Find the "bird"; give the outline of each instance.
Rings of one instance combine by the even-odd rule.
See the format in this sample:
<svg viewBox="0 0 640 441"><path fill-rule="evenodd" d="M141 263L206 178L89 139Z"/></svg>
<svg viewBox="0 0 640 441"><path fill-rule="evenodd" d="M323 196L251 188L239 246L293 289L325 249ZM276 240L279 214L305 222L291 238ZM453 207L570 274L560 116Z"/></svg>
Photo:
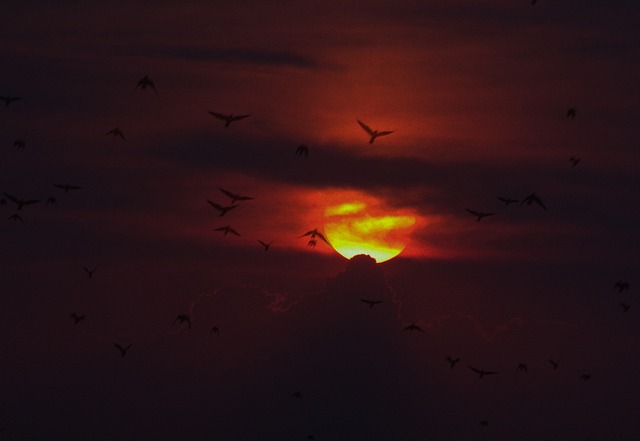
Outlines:
<svg viewBox="0 0 640 441"><path fill-rule="evenodd" d="M88 269L88 268L83 266L83 268L86 273L89 279L93 277L93 275L97 269L98 268L96 268L92 270Z"/></svg>
<svg viewBox="0 0 640 441"><path fill-rule="evenodd" d="M304 155L306 158L309 155L308 146L304 144L302 144L298 146L295 153L295 156L300 156Z"/></svg>
<svg viewBox="0 0 640 441"><path fill-rule="evenodd" d="M300 400L301 403L302 401L302 395L300 391L295 391L291 396L292 399L296 399Z"/></svg>
<svg viewBox="0 0 640 441"><path fill-rule="evenodd" d="M411 324L407 326L402 330L409 331L413 331L424 332L422 328L414 324Z"/></svg>
<svg viewBox="0 0 640 441"><path fill-rule="evenodd" d="M481 212L476 211L466 208L465 209L466 211L475 216L476 216L476 221L478 222L485 217L495 215L495 213Z"/></svg>
<svg viewBox="0 0 640 441"><path fill-rule="evenodd" d="M468 365L467 367L478 374L480 376L477 378L481 379L486 375L491 375L499 373L500 372L494 371L486 371L483 369L474 368L474 367Z"/></svg>
<svg viewBox="0 0 640 441"><path fill-rule="evenodd" d="M231 233L237 236L241 236L237 231L230 226L227 225L227 226L216 228L215 231L223 231L225 236L229 233Z"/></svg>
<svg viewBox="0 0 640 441"><path fill-rule="evenodd" d="M253 199L255 198L252 197L239 194L231 192L231 191L221 188L219 188L220 191L226 195L232 200L231 203L234 204L238 201L254 200Z"/></svg>
<svg viewBox="0 0 640 441"><path fill-rule="evenodd" d="M24 140L20 139L16 139L13 145L19 150L24 150L25 146L26 148L26 143Z"/></svg>
<svg viewBox="0 0 640 441"><path fill-rule="evenodd" d="M504 202L505 206L509 206L511 203L515 203L521 201L518 199L514 199L502 197L498 196L497 199L503 202Z"/></svg>
<svg viewBox="0 0 640 441"><path fill-rule="evenodd" d="M488 425L488 421L484 420L483 420L479 422L479 426L482 428L486 428Z"/></svg>
<svg viewBox="0 0 640 441"><path fill-rule="evenodd" d="M583 381L589 381L591 378L591 374L582 374L580 378Z"/></svg>
<svg viewBox="0 0 640 441"><path fill-rule="evenodd" d="M131 348L132 344L127 345L129 346L124 347L117 343L114 343L114 345L121 353L121 357L125 357L127 353L127 351Z"/></svg>
<svg viewBox="0 0 640 441"><path fill-rule="evenodd" d="M630 284L627 282L621 281L617 281L614 285L613 289L616 290L618 290L619 293L622 293L624 291L628 291L630 287Z"/></svg>
<svg viewBox="0 0 640 441"><path fill-rule="evenodd" d="M559 365L558 361L557 361L550 359L548 360L551 365L552 365L554 370L556 370L558 367L558 363Z"/></svg>
<svg viewBox="0 0 640 441"><path fill-rule="evenodd" d="M619 305L622 307L623 311L624 312L628 312L631 306L630 304L627 304L623 302L622 301Z"/></svg>
<svg viewBox="0 0 640 441"><path fill-rule="evenodd" d="M570 107L566 112L566 116L567 118L572 120L574 119L576 115L576 111L575 107Z"/></svg>
<svg viewBox="0 0 640 441"><path fill-rule="evenodd" d="M219 328L217 326L213 326L210 331L209 335L213 334L211 333L218 335L219 333Z"/></svg>
<svg viewBox="0 0 640 441"><path fill-rule="evenodd" d="M74 321L74 325L76 325L85 319L85 315L80 315L73 312L72 314L71 312L70 318Z"/></svg>
<svg viewBox="0 0 640 441"><path fill-rule="evenodd" d="M394 131L381 131L373 130L361 121L357 120L358 123L370 136L369 144L373 144L373 143L377 137L391 134Z"/></svg>
<svg viewBox="0 0 640 441"><path fill-rule="evenodd" d="M259 243L264 247L264 251L267 252L272 244L274 242L272 241L267 243L261 240L258 240Z"/></svg>
<svg viewBox="0 0 640 441"><path fill-rule="evenodd" d="M450 356L448 356L444 359L450 364L450 368L453 369L455 366L460 360L460 358L459 357L455 358L455 359Z"/></svg>
<svg viewBox="0 0 640 441"><path fill-rule="evenodd" d="M40 201L41 200L26 200L20 199L11 195L7 193L3 193L3 195L16 204L17 206L16 210L20 210L25 206L29 205L34 204Z"/></svg>
<svg viewBox="0 0 640 441"><path fill-rule="evenodd" d="M521 372L527 373L528 369L527 365L524 363L519 363L517 366L516 370L519 371L523 371Z"/></svg>
<svg viewBox="0 0 640 441"><path fill-rule="evenodd" d="M124 134L121 129L120 129L117 127L110 130L106 133L105 132L105 136L109 135L113 135L115 137L119 137L124 141L126 141L125 135Z"/></svg>
<svg viewBox="0 0 640 441"><path fill-rule="evenodd" d="M369 309L371 309L377 304L379 304L383 302L380 300L374 300L364 299L360 299L361 301L369 305Z"/></svg>
<svg viewBox="0 0 640 441"><path fill-rule="evenodd" d="M5 102L5 106L8 107L11 103L19 100L23 98L20 97L6 96L0 96L0 100L1 100Z"/></svg>
<svg viewBox="0 0 640 441"><path fill-rule="evenodd" d="M179 314L176 318L173 323L175 325L176 322L179 322L179 324L182 324L186 322L188 326L188 329L191 330L192 322L191 324L190 316L186 314Z"/></svg>
<svg viewBox="0 0 640 441"><path fill-rule="evenodd" d="M82 188L82 187L74 185L64 184L54 184L54 187L56 187L64 190L65 193L67 193L71 190L78 190Z"/></svg>
<svg viewBox="0 0 640 441"><path fill-rule="evenodd" d="M149 75L145 75L141 80L139 80L136 86L136 89L140 88L140 89L144 90L148 87L152 89L155 93L158 96L158 92L153 81L147 76Z"/></svg>
<svg viewBox="0 0 640 441"><path fill-rule="evenodd" d="M8 220L18 221L22 223L24 223L24 221L22 217L16 213L14 213L14 214L8 217Z"/></svg>
<svg viewBox="0 0 640 441"><path fill-rule="evenodd" d="M311 236L309 241L308 246L315 246L316 242L315 238L317 237L319 238L326 243L330 245L330 244L326 238L323 234L319 232L317 228L314 229L309 231L308 231L299 237L299 238L307 236Z"/></svg>
<svg viewBox="0 0 640 441"><path fill-rule="evenodd" d="M248 114L244 115L223 114L211 111L207 112L217 118L226 122L224 126L227 129L232 121L233 122L238 121L251 116L251 115Z"/></svg>
<svg viewBox="0 0 640 441"><path fill-rule="evenodd" d="M220 212L220 217L224 216L226 213L232 209L237 207L237 205L233 205L227 206L224 207L210 200L206 201L214 208Z"/></svg>
<svg viewBox="0 0 640 441"><path fill-rule="evenodd" d="M521 201L521 205L526 203L529 206L535 203L540 206L544 209L547 210L546 206L544 205L542 201L536 194L537 193L532 193L527 196Z"/></svg>
<svg viewBox="0 0 640 441"><path fill-rule="evenodd" d="M578 157L573 156L569 158L569 162L572 164L572 168L573 167L577 166L581 159Z"/></svg>
<svg viewBox="0 0 640 441"><path fill-rule="evenodd" d="M54 207L57 206L57 202L56 198L52 197L49 197L46 202L47 207L49 205L50 205Z"/></svg>

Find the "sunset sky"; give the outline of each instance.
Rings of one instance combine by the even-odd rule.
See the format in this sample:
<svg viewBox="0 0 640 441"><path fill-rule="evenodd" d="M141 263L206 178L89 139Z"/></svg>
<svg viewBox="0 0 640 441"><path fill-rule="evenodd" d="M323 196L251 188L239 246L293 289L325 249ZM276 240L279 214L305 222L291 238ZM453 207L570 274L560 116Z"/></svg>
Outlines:
<svg viewBox="0 0 640 441"><path fill-rule="evenodd" d="M477 0L271 1L42 1L8 1L0 36L0 118L0 239L3 251L0 297L0 440L75 440L394 441L411 440L628 441L640 439L640 278L640 31L640 3L628 1ZM401 254L381 264L363 255L349 260L324 241L304 233L318 229L335 247L358 227L375 250L390 248ZM248 197L223 216L210 204L232 205L220 188ZM374 130L394 132L370 142L358 119ZM228 125L208 112L250 116ZM146 74L158 89L135 87ZM480 378L471 368L498 373ZM543 204L522 202L534 193ZM308 156L295 154L300 145L307 146ZM493 214L478 220L469 211ZM229 225L240 235L216 230ZM186 313L192 328L176 318ZM118 127L125 139L107 133ZM18 209L19 200L38 201ZM123 357L115 344L130 348ZM517 200L507 206L498 197ZM452 368L446 358L461 359ZM67 191L54 185L82 187Z"/></svg>

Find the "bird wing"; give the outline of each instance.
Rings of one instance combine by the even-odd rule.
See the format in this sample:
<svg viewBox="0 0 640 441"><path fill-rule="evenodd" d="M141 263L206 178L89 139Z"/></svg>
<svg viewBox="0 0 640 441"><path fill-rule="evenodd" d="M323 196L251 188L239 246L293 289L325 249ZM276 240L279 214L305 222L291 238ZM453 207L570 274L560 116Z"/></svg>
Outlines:
<svg viewBox="0 0 640 441"><path fill-rule="evenodd" d="M471 366L467 366L468 368L477 373L480 375L483 375L485 372L479 369L475 368Z"/></svg>
<svg viewBox="0 0 640 441"><path fill-rule="evenodd" d="M357 121L362 128L370 135L373 136L374 133L372 129L370 128L365 124L362 121L358 120Z"/></svg>
<svg viewBox="0 0 640 441"><path fill-rule="evenodd" d="M383 132L379 132L378 131L377 136L383 136L388 135L394 132L395 131L381 131Z"/></svg>
<svg viewBox="0 0 640 441"><path fill-rule="evenodd" d="M5 193L2 194L12 201L17 204L20 204L21 202L20 200L13 196L9 194Z"/></svg>
<svg viewBox="0 0 640 441"><path fill-rule="evenodd" d="M230 198L232 199L236 199L240 196L239 194L235 194L225 189L221 188L218 189Z"/></svg>
<svg viewBox="0 0 640 441"><path fill-rule="evenodd" d="M322 240L326 243L330 245L330 244L323 234L318 232L315 234Z"/></svg>
<svg viewBox="0 0 640 441"><path fill-rule="evenodd" d="M238 236L241 236L236 230L230 227L228 227L228 231Z"/></svg>
<svg viewBox="0 0 640 441"><path fill-rule="evenodd" d="M229 117L229 115L225 115L220 113L209 111L208 113L217 118L226 121Z"/></svg>
<svg viewBox="0 0 640 441"><path fill-rule="evenodd" d="M231 121L236 121L252 116L248 114L246 115L239 115L231 117Z"/></svg>
<svg viewBox="0 0 640 441"><path fill-rule="evenodd" d="M465 208L466 211L475 216L480 216L481 214L481 213L476 211Z"/></svg>
<svg viewBox="0 0 640 441"><path fill-rule="evenodd" d="M220 205L216 203L209 200L206 201L214 208L220 211L224 210L222 209L224 208Z"/></svg>

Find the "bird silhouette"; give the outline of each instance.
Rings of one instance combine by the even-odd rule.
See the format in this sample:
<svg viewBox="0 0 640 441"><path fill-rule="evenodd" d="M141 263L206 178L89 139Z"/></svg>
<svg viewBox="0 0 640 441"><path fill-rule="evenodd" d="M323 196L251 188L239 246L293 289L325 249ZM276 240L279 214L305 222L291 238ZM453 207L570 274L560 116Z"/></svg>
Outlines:
<svg viewBox="0 0 640 441"><path fill-rule="evenodd" d="M453 369L455 366L460 360L460 358L459 357L455 358L455 359L450 356L448 356L444 359L450 364L450 369Z"/></svg>
<svg viewBox="0 0 640 441"><path fill-rule="evenodd" d="M12 103L21 99L23 99L21 97L5 96L0 96L0 100L4 101L5 102L5 106L7 107Z"/></svg>
<svg viewBox="0 0 640 441"><path fill-rule="evenodd" d="M154 91L157 96L158 92L153 81L147 76L149 75L145 75L141 80L139 80L136 86L136 89L140 88L140 89L144 90L148 87Z"/></svg>
<svg viewBox="0 0 640 441"><path fill-rule="evenodd" d="M524 363L519 363L517 366L516 370L519 371L523 371L521 372L527 373L528 369L527 365Z"/></svg>
<svg viewBox="0 0 640 441"><path fill-rule="evenodd" d="M24 220L23 219L19 214L15 213L8 217L8 220L17 221L18 221L24 224Z"/></svg>
<svg viewBox="0 0 640 441"><path fill-rule="evenodd" d="M631 306L630 304L627 304L623 302L622 301L619 305L623 310L624 313L628 312Z"/></svg>
<svg viewBox="0 0 640 441"><path fill-rule="evenodd" d="M211 333L218 335L219 333L219 328L217 326L213 326L210 331L209 335L213 334Z"/></svg>
<svg viewBox="0 0 640 441"><path fill-rule="evenodd" d="M262 241L263 240L258 240L258 241L264 248L264 250L266 253L269 249L273 242L273 241L267 243Z"/></svg>
<svg viewBox="0 0 640 441"><path fill-rule="evenodd" d="M411 325L406 326L403 330L412 332L415 331L420 332L424 332L422 328L414 324L409 324Z"/></svg>
<svg viewBox="0 0 640 441"><path fill-rule="evenodd" d="M557 369L559 364L558 361L557 361L550 359L548 361L552 366L555 371Z"/></svg>
<svg viewBox="0 0 640 441"><path fill-rule="evenodd" d="M83 268L89 279L93 277L93 275L97 269L98 268L96 268L92 270L88 269L88 268L83 266Z"/></svg>
<svg viewBox="0 0 640 441"><path fill-rule="evenodd" d="M494 371L487 371L483 369L474 368L474 367L468 365L467 367L478 374L479 377L477 378L481 379L486 375L493 375L498 373L500 372Z"/></svg>
<svg viewBox="0 0 640 441"><path fill-rule="evenodd" d="M617 292L621 293L624 291L628 291L630 287L630 284L627 282L621 281L617 281L614 285L613 289L619 291Z"/></svg>
<svg viewBox="0 0 640 441"><path fill-rule="evenodd" d="M176 318L173 323L175 325L176 322L179 322L179 324L182 324L186 322L188 326L188 329L191 330L192 324L190 318L190 316L186 314L179 314Z"/></svg>
<svg viewBox="0 0 640 441"><path fill-rule="evenodd" d="M371 309L377 304L379 304L383 302L380 300L374 300L364 299L360 299L361 301L369 305L369 309Z"/></svg>
<svg viewBox="0 0 640 441"><path fill-rule="evenodd" d="M215 209L219 211L220 215L220 217L224 216L227 212L238 206L236 205L224 206L224 207L210 200L206 201Z"/></svg>
<svg viewBox="0 0 640 441"><path fill-rule="evenodd" d="M485 217L495 215L495 213L481 212L476 211L466 208L465 209L466 211L475 216L476 216L476 221L478 222Z"/></svg>
<svg viewBox="0 0 640 441"><path fill-rule="evenodd" d="M521 205L526 203L530 207L534 202L545 210L547 210L547 208L543 203L541 199L535 194L537 193L532 193L527 196L521 201Z"/></svg>
<svg viewBox="0 0 640 441"><path fill-rule="evenodd" d="M16 204L17 207L16 210L20 210L25 206L34 204L40 201L39 199L37 200L26 200L15 197L7 193L3 193L3 195Z"/></svg>
<svg viewBox="0 0 640 441"><path fill-rule="evenodd" d="M572 168L573 167L577 166L581 159L577 157L573 156L569 158L569 162L572 164Z"/></svg>
<svg viewBox="0 0 640 441"><path fill-rule="evenodd" d="M295 156L300 156L304 155L306 158L309 155L308 146L304 144L302 144L298 146L295 153Z"/></svg>
<svg viewBox="0 0 640 441"><path fill-rule="evenodd" d="M302 395L300 391L295 391L291 396L292 399L298 399L301 403L302 401Z"/></svg>
<svg viewBox="0 0 640 441"><path fill-rule="evenodd" d="M566 112L566 117L569 119L573 120L576 116L576 111L575 107L570 107Z"/></svg>
<svg viewBox="0 0 640 441"><path fill-rule="evenodd" d="M521 201L518 199L514 199L502 197L498 196L497 199L501 201L506 205L504 206L509 206L510 204L515 203Z"/></svg>
<svg viewBox="0 0 640 441"><path fill-rule="evenodd" d="M234 204L238 201L254 200L253 199L255 198L252 197L239 194L231 192L231 191L221 188L219 188L219 190L230 198L231 198L231 203Z"/></svg>
<svg viewBox="0 0 640 441"><path fill-rule="evenodd" d="M124 141L126 141L125 135L124 134L121 129L120 130L117 126L116 128L114 128L105 133L105 136L111 135L115 137L119 137Z"/></svg>
<svg viewBox="0 0 640 441"><path fill-rule="evenodd" d="M488 425L489 424L488 421L484 420L483 420L479 422L479 426L482 428L486 428Z"/></svg>
<svg viewBox="0 0 640 441"><path fill-rule="evenodd" d="M309 241L308 246L315 246L316 242L315 238L317 237L319 238L326 243L330 245L330 244L326 238L323 234L319 232L317 228L314 229L309 231L298 237L301 238L306 236L310 236L310 240Z"/></svg>
<svg viewBox="0 0 640 441"><path fill-rule="evenodd" d="M127 353L127 351L131 348L132 344L127 345L129 346L124 347L117 343L114 343L114 346L120 351L121 355L121 357L125 357Z"/></svg>
<svg viewBox="0 0 640 441"><path fill-rule="evenodd" d="M591 374L582 374L580 378L582 380L580 381L585 381L585 382L590 380L591 378Z"/></svg>
<svg viewBox="0 0 640 441"><path fill-rule="evenodd" d="M50 205L54 207L57 206L57 201L55 197L49 197L46 202L47 207L49 205Z"/></svg>
<svg viewBox="0 0 640 441"><path fill-rule="evenodd" d="M16 139L13 144L16 149L20 150L24 150L25 146L26 148L26 143L24 140L20 139Z"/></svg>
<svg viewBox="0 0 640 441"><path fill-rule="evenodd" d="M85 319L85 315L80 315L74 312L72 314L71 312L70 318L74 321L74 325L76 325Z"/></svg>
<svg viewBox="0 0 640 441"><path fill-rule="evenodd" d="M252 115L243 115L223 114L211 111L207 112L216 118L226 122L225 123L224 128L228 128L232 121L233 122L238 121L251 116Z"/></svg>
<svg viewBox="0 0 640 441"><path fill-rule="evenodd" d="M228 226L220 227L216 228L215 231L221 231L223 232L225 236L229 233L231 233L237 236L241 236L235 229L230 226L226 225Z"/></svg>
<svg viewBox="0 0 640 441"><path fill-rule="evenodd" d="M71 190L78 190L82 188L82 187L74 185L64 184L54 184L54 187L56 187L64 190L65 193L67 193Z"/></svg>
<svg viewBox="0 0 640 441"><path fill-rule="evenodd" d="M366 124L359 120L357 120L358 123L370 136L369 144L373 144L373 143L377 137L388 135L394 132L392 131L381 131L373 130L368 126Z"/></svg>

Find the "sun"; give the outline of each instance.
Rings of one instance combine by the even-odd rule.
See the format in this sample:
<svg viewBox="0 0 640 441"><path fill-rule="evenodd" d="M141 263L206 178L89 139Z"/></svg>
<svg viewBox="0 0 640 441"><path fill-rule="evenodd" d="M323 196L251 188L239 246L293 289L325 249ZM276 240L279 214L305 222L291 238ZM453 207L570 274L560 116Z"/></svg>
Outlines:
<svg viewBox="0 0 640 441"><path fill-rule="evenodd" d="M355 200L327 207L324 212L325 218L324 232L332 247L340 254L349 259L356 255L362 254L367 255L375 259L377 263L385 262L397 256L405 249L409 234L412 230L416 221L415 217L407 214L388 214L383 206L372 207L363 201Z"/></svg>

